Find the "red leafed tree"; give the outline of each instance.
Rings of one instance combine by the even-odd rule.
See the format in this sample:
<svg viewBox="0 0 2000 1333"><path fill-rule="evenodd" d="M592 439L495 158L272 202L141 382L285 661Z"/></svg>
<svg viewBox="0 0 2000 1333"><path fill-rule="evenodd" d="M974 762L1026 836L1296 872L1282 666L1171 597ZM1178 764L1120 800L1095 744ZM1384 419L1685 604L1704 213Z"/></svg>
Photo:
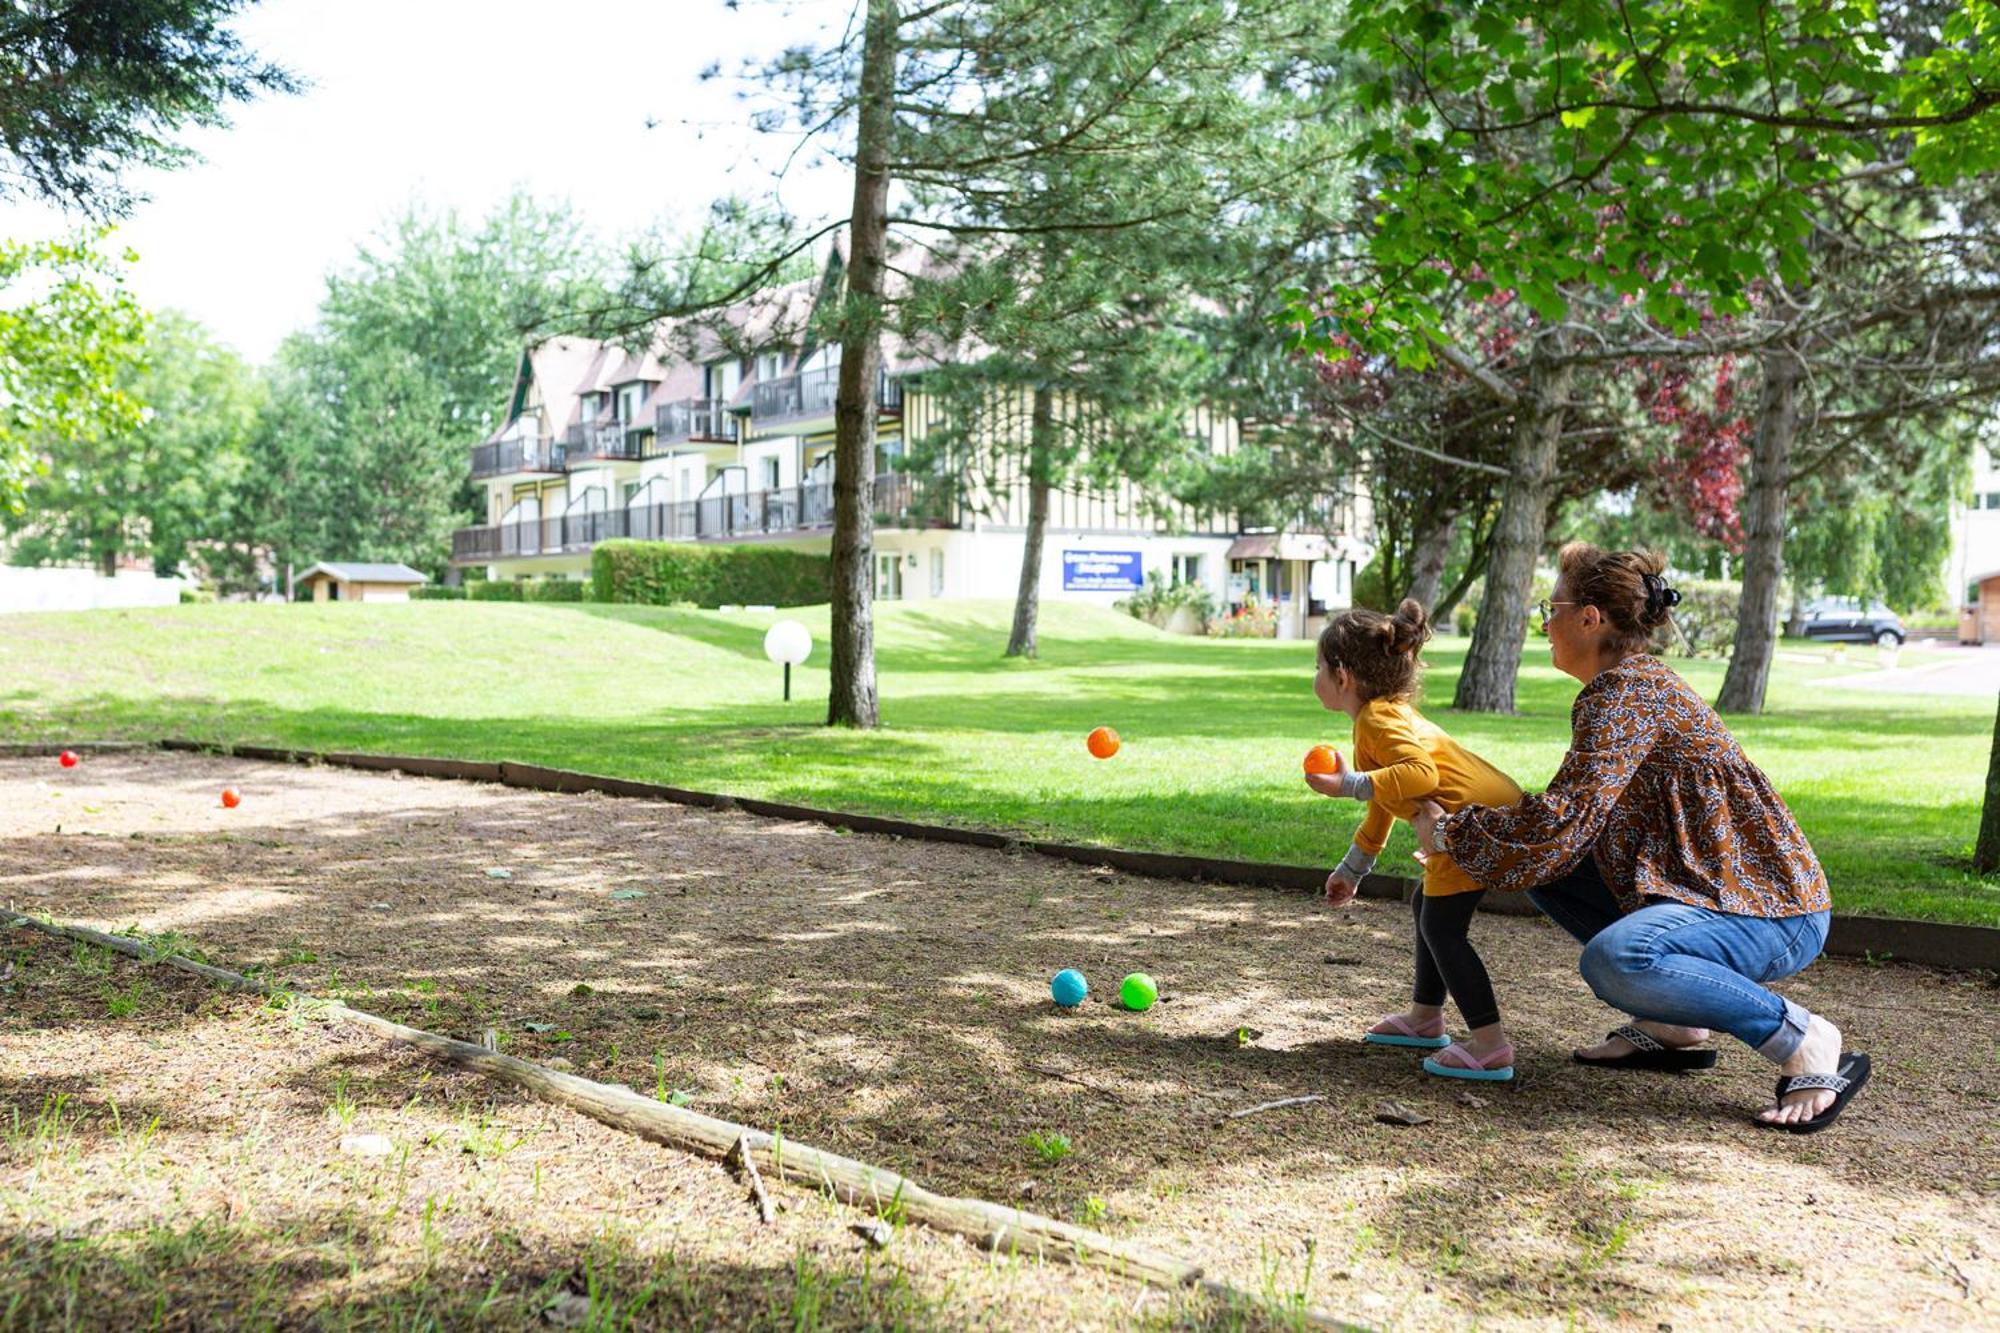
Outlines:
<svg viewBox="0 0 2000 1333"><path fill-rule="evenodd" d="M1707 365L1690 360L1648 362L1638 391L1641 404L1651 422L1672 432L1668 449L1654 466L1650 480L1656 502L1666 511L1683 514L1700 535L1720 542L1733 554L1741 554L1744 544L1740 510L1744 489L1742 466L1746 462L1752 421L1736 409L1736 357L1724 356L1714 366L1705 396L1698 391Z"/></svg>

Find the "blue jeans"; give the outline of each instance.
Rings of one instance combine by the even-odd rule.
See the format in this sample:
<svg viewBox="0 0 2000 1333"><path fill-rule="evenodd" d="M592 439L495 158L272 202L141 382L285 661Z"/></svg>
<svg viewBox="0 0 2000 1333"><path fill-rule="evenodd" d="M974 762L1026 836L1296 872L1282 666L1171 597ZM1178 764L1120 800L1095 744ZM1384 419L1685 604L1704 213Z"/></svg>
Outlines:
<svg viewBox="0 0 2000 1333"><path fill-rule="evenodd" d="M1774 919L1726 913L1657 898L1633 913L1623 913L1588 856L1566 876L1528 892L1538 907L1584 945L1579 972L1600 1000L1638 1019L1727 1031L1776 1064L1791 1058L1805 1035L1810 1012L1759 984L1797 974L1820 954L1827 936L1830 912Z"/></svg>

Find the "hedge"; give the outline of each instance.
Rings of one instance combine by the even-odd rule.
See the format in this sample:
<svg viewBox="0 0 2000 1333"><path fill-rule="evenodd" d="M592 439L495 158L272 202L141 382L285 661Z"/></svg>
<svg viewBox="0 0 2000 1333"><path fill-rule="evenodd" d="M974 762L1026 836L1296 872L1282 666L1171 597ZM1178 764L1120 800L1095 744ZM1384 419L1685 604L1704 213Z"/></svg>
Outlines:
<svg viewBox="0 0 2000 1333"><path fill-rule="evenodd" d="M427 585L413 588L410 594L412 600L466 600L467 590L464 586Z"/></svg>
<svg viewBox="0 0 2000 1333"><path fill-rule="evenodd" d="M518 602L524 600L521 584L510 580L486 580L467 584L467 595L469 600Z"/></svg>
<svg viewBox="0 0 2000 1333"><path fill-rule="evenodd" d="M1669 630L1664 640L1664 651L1690 657L1727 655L1731 649L1740 611L1741 584L1733 581L1715 580L1685 580L1674 582L1683 599L1672 611L1673 622L1678 631Z"/></svg>
<svg viewBox="0 0 2000 1333"><path fill-rule="evenodd" d="M556 602L573 603L585 601L589 585L579 580L555 579L537 579L523 583L524 599L531 602Z"/></svg>
<svg viewBox="0 0 2000 1333"><path fill-rule="evenodd" d="M689 603L697 606L746 605L798 606L830 601L831 565L830 556L758 545L699 546L690 543L613 540L597 544L592 557L594 601L662 605Z"/></svg>

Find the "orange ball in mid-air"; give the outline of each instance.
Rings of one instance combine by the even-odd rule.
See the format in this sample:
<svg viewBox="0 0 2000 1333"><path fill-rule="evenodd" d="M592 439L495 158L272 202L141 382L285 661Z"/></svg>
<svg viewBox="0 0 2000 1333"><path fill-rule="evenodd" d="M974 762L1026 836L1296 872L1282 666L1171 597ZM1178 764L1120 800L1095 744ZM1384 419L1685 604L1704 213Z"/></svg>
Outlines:
<svg viewBox="0 0 2000 1333"><path fill-rule="evenodd" d="M1108 759L1118 752L1121 742L1116 731L1108 727L1101 726L1092 730L1088 735L1086 744L1091 755L1099 759Z"/></svg>
<svg viewBox="0 0 2000 1333"><path fill-rule="evenodd" d="M1332 775L1341 771L1341 762L1338 752L1333 747L1323 744L1312 747L1304 757L1304 771L1308 774Z"/></svg>
<svg viewBox="0 0 2000 1333"><path fill-rule="evenodd" d="M236 808L240 803L240 795L235 789L225 787L221 793L221 804L226 808Z"/></svg>

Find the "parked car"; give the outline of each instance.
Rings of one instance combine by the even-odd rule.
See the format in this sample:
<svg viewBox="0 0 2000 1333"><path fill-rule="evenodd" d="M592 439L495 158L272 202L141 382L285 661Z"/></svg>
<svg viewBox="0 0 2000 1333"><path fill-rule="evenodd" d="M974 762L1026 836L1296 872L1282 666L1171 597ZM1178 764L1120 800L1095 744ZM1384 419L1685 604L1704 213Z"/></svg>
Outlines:
<svg viewBox="0 0 2000 1333"><path fill-rule="evenodd" d="M1861 599L1848 597L1827 597L1806 603L1802 612L1802 637L1841 642L1872 642L1885 646L1900 646L1907 637L1907 630L1897 615L1880 602L1863 603Z"/></svg>

